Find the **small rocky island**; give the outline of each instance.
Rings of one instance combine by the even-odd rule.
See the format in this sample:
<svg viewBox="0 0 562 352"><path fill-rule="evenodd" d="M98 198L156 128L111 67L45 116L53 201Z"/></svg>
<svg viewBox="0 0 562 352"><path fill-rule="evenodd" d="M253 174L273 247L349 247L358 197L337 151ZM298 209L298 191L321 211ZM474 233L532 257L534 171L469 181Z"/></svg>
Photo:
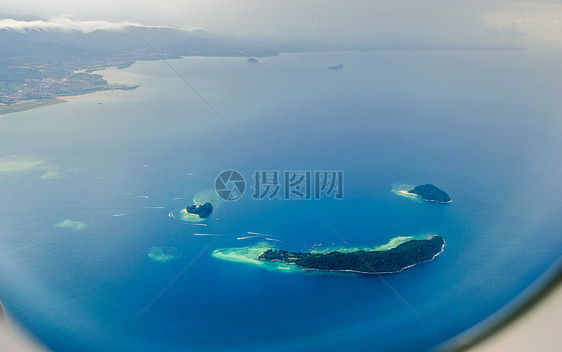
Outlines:
<svg viewBox="0 0 562 352"><path fill-rule="evenodd" d="M452 202L452 201L448 194L442 190L431 184L427 184L423 185L420 185L406 192L412 194L419 196L422 200L440 203L448 203Z"/></svg>
<svg viewBox="0 0 562 352"><path fill-rule="evenodd" d="M443 251L445 242L442 237L436 235L428 239L418 240L411 240L388 250L341 252L337 251L328 253L290 252L283 250L269 249L260 255L257 259L265 261L279 261L288 264L294 264L303 269L311 269L327 271L348 271L350 272L378 274L385 273L396 273L420 263L430 261Z"/></svg>
<svg viewBox="0 0 562 352"><path fill-rule="evenodd" d="M259 61L255 58L250 58L246 60L246 62L251 63L258 63Z"/></svg>
<svg viewBox="0 0 562 352"><path fill-rule="evenodd" d="M197 215L201 218L208 218L211 214L213 210L213 207L211 203L207 202L201 205L191 205L186 208L186 212L193 215Z"/></svg>
<svg viewBox="0 0 562 352"><path fill-rule="evenodd" d="M344 68L345 67L341 64L337 64L339 65L329 66L327 66L327 68L334 71L339 70Z"/></svg>

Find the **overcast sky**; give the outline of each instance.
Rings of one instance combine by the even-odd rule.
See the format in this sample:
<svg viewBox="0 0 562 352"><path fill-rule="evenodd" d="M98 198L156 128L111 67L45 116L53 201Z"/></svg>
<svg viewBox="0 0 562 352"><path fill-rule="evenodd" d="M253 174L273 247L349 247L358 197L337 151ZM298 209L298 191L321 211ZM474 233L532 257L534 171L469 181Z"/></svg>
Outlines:
<svg viewBox="0 0 562 352"><path fill-rule="evenodd" d="M76 22L101 20L115 22L127 21L152 25L163 25L188 28L203 28L213 33L249 36L314 39L337 43L404 43L417 36L419 42L430 43L468 45L509 43L530 47L562 47L562 1L474 0L469 1L445 0L349 0L345 1L325 0L155 0L148 1L121 0L1 0L0 12L22 15L35 15L48 19L64 16Z"/></svg>

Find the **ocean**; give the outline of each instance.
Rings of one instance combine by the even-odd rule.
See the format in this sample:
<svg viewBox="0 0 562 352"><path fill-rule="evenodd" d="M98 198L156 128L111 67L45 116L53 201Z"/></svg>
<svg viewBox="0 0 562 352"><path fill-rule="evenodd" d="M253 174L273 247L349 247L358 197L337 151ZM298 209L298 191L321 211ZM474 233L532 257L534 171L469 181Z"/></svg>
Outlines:
<svg viewBox="0 0 562 352"><path fill-rule="evenodd" d="M54 351L153 351L352 350L415 351L431 349L478 323L509 303L537 280L561 256L562 133L559 54L549 51L407 51L374 82L376 76L398 53L393 51L297 53L259 59L258 63L247 63L245 58L191 57L167 61L196 91L162 61L141 61L125 69L104 71L109 82L140 85L134 90L101 92L73 98L68 102L0 117L0 295L7 313ZM430 233L442 235L446 242L444 252L429 263L421 264L400 273L385 276L276 270L252 263L220 260L212 252L230 248L246 249L261 243L293 251L342 246L377 247L398 236L419 236ZM306 171L342 171L343 200L326 193L317 199L255 199L255 171L279 172ZM216 177L224 170L237 170L246 180L245 192L237 201L221 202L210 218L198 225L180 220L176 215L199 194L212 195ZM445 190L454 201L450 204L432 204L395 195L393 187L431 183ZM335 71L326 67L340 64L345 68Z"/></svg>

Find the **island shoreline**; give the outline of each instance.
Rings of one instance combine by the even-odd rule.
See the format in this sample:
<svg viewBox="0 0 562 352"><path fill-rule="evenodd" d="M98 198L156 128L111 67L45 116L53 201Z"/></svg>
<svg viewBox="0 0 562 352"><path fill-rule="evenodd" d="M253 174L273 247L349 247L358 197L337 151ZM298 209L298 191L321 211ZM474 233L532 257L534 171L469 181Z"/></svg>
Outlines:
<svg viewBox="0 0 562 352"><path fill-rule="evenodd" d="M6 115L40 108L48 106L55 105L68 102L69 101L61 97L55 97L57 98L41 99L33 99L21 101L13 104L0 106L0 117Z"/></svg>
<svg viewBox="0 0 562 352"><path fill-rule="evenodd" d="M12 104L0 106L0 117L10 114L36 109L48 106L66 103L78 98L92 94L109 91L130 90L136 89L141 86L137 84L119 83L109 83L106 79L107 74L101 74L102 78L107 82L107 86L102 89L95 90L73 95L64 95L56 96L51 98L23 100ZM93 72L112 70L121 70L122 68L115 66L109 66L107 67L103 67L90 72L90 74L100 74Z"/></svg>
<svg viewBox="0 0 562 352"><path fill-rule="evenodd" d="M447 204L452 203L452 199L446 202L434 200L429 199L425 199L420 195L419 194L406 191L400 191L406 194L407 194L418 196L421 200L428 202L432 202L442 204Z"/></svg>
<svg viewBox="0 0 562 352"><path fill-rule="evenodd" d="M373 275L382 275L397 274L409 268L411 268L419 264L428 263L432 261L444 251L446 241L443 238L443 243L439 252L434 254L432 258L428 260L415 263L411 265L401 268L400 270L387 272L368 272L353 270L331 270L311 268L302 267L295 263L287 263L280 260L266 260L258 258L260 260L266 262L280 262L284 263L288 265L294 265L300 269L306 272L317 272L336 273L340 272L345 273L351 273Z"/></svg>

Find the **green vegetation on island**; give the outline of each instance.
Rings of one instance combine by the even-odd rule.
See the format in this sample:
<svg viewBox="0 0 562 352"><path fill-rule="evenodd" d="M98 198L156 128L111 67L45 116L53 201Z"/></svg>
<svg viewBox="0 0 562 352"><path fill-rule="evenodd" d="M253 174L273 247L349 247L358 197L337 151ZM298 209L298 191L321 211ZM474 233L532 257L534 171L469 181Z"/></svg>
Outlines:
<svg viewBox="0 0 562 352"><path fill-rule="evenodd" d="M413 194L418 196L425 201L429 201L441 203L449 203L452 201L448 194L442 190L431 184L425 184L423 185L419 185L408 191L408 193Z"/></svg>
<svg viewBox="0 0 562 352"><path fill-rule="evenodd" d="M388 250L365 251L361 250L353 252L341 252L337 251L328 253L300 252L290 252L283 250L269 249L259 255L258 259L263 261L278 262L282 262L288 264L294 264L303 269L312 269L328 271L350 271L364 273L394 273L417 264L429 261L442 252L445 244L443 237L435 235L428 239L416 240L412 240L408 241Z"/></svg>
<svg viewBox="0 0 562 352"><path fill-rule="evenodd" d="M186 208L187 213L195 215L197 215L201 218L206 218L210 216L213 210L213 207L211 203L207 202L201 205L191 205Z"/></svg>

